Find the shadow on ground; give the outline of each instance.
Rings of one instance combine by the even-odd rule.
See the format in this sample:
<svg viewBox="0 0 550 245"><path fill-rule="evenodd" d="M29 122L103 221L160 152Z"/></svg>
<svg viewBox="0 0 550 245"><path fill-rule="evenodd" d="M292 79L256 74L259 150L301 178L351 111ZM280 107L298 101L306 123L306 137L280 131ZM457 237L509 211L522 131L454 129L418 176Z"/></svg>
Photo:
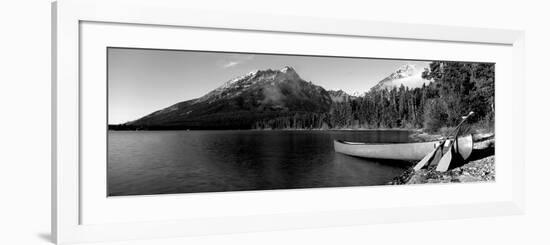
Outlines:
<svg viewBox="0 0 550 245"><path fill-rule="evenodd" d="M469 161L473 161L488 157L495 154L495 148L493 147L487 147L489 148L479 149L474 149L469 159Z"/></svg>
<svg viewBox="0 0 550 245"><path fill-rule="evenodd" d="M453 159L450 170L451 169L461 167L471 162L485 158L491 156L495 154L495 148L492 146L487 148L479 149L473 149L471 154L467 161L463 161L462 159Z"/></svg>

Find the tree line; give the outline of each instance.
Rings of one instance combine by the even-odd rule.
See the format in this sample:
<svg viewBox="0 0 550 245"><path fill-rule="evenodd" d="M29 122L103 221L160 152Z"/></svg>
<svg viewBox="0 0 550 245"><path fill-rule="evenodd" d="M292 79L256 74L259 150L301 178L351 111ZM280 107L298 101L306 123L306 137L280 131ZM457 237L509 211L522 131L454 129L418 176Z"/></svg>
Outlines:
<svg viewBox="0 0 550 245"><path fill-rule="evenodd" d="M483 122L491 126L494 122L494 71L495 65L491 63L476 63L441 61L434 61L421 75L432 82L421 87L410 89L404 86L378 90L372 90L359 97L348 99L341 102L334 102L327 113L297 112L292 115L259 120L254 123L253 128L258 129L332 129L365 128L423 128L432 131L458 124L462 116L471 111L475 112L469 123Z"/></svg>

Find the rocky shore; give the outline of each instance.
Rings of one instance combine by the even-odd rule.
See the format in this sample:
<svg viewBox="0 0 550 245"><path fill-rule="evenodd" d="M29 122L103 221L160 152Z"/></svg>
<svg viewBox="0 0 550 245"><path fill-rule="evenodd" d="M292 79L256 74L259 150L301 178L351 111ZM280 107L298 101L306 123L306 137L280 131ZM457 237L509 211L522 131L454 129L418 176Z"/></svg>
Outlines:
<svg viewBox="0 0 550 245"><path fill-rule="evenodd" d="M401 175L393 179L389 184L397 185L408 184L441 183L451 183L493 181L495 180L495 168L494 145L494 139L490 139L477 142L474 145L474 149L469 162L462 166L445 172L439 172L435 170L435 167L430 167L426 169L422 169L418 171L414 171L411 167L408 169Z"/></svg>

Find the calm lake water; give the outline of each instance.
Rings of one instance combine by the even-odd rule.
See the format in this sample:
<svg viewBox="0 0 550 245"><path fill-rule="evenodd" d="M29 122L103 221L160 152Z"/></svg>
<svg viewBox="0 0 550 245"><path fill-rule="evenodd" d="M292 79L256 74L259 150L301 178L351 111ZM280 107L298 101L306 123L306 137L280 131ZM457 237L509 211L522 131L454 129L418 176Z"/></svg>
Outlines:
<svg viewBox="0 0 550 245"><path fill-rule="evenodd" d="M407 142L410 132L404 131L108 131L108 196L208 192L305 188L383 185L406 170L403 163L362 159L335 153L333 147L333 139L340 139L354 141L379 142Z"/></svg>

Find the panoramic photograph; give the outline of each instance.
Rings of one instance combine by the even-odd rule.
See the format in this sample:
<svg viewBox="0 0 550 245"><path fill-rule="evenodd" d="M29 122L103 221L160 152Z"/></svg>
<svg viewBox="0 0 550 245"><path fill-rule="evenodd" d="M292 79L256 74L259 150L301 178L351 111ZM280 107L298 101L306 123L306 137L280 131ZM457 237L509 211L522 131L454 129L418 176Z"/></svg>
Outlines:
<svg viewBox="0 0 550 245"><path fill-rule="evenodd" d="M495 181L495 63L455 61L392 59L361 57L345 57L150 49L108 47L107 52L107 155L107 193L109 197L119 196L315 188L482 182Z"/></svg>

